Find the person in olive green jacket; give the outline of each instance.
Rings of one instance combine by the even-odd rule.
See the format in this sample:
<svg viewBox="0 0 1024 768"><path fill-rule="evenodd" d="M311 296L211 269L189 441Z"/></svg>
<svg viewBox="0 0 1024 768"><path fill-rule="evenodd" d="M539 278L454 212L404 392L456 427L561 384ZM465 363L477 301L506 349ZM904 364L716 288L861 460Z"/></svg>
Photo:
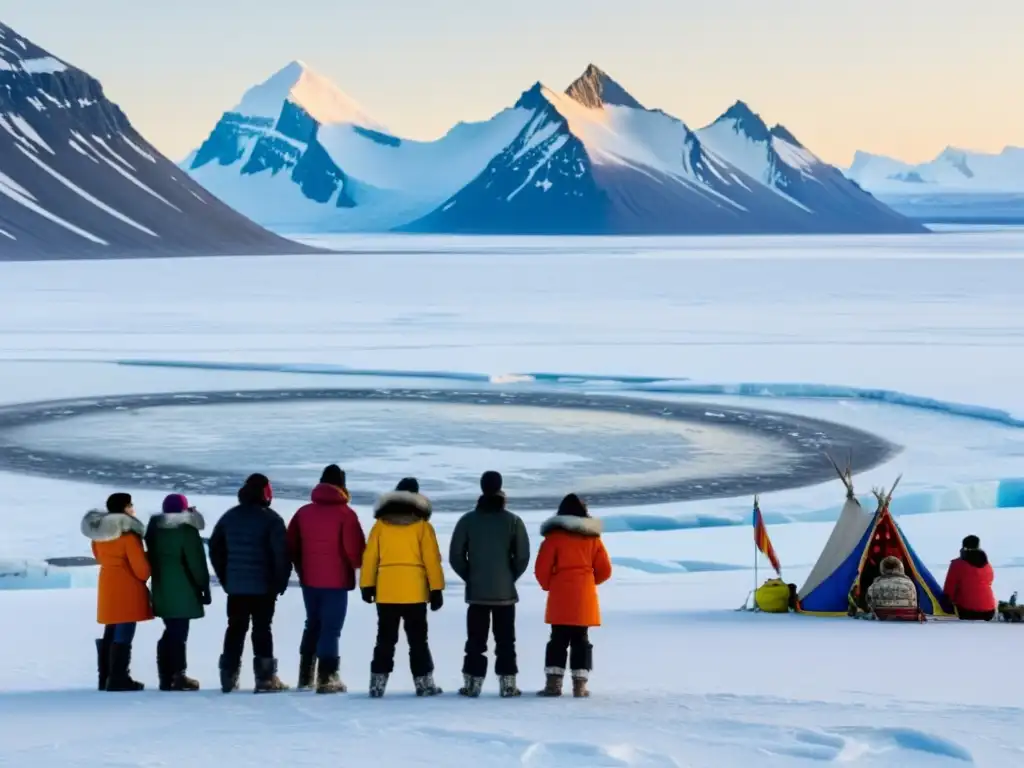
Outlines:
<svg viewBox="0 0 1024 768"><path fill-rule="evenodd" d="M145 537L152 571L152 598L154 615L163 619L166 628L157 645L157 663L160 691L193 691L199 689L199 683L186 675L187 665L186 646L191 620L204 617L204 606L211 603L209 568L200 532L204 527L203 517L194 507L190 507L185 496L173 493L165 498L161 513L150 519Z"/></svg>
<svg viewBox="0 0 1024 768"><path fill-rule="evenodd" d="M450 542L449 561L453 570L465 583L465 600L467 604L467 637L463 670L464 684L458 694L474 698L480 695L488 665L486 654L488 636L493 628L495 647L495 672L499 678L499 693L503 698L522 695L515 681L518 673L515 632L515 614L518 597L516 583L528 568L530 557L529 538L522 518L507 510L502 475L490 470L481 477L481 495L474 510L462 516L455 526Z"/></svg>

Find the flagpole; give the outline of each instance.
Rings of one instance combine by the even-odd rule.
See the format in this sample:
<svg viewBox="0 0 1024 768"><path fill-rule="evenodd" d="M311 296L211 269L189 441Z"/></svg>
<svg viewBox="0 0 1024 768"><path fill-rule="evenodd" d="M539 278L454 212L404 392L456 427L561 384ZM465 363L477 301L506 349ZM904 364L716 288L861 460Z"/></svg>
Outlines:
<svg viewBox="0 0 1024 768"><path fill-rule="evenodd" d="M758 586L758 551L756 531L756 517L759 510L758 497L755 495L754 506L755 523L754 550L754 582L752 594L752 610L756 610L757 606L756 599L756 593Z"/></svg>

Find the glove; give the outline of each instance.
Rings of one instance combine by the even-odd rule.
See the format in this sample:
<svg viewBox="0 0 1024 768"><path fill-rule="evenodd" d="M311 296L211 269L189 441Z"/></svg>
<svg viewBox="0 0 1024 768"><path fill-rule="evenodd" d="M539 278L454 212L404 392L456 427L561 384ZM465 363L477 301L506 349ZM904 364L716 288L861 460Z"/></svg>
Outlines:
<svg viewBox="0 0 1024 768"><path fill-rule="evenodd" d="M376 587L362 587L361 590L362 598L365 603L370 604L374 603L376 598Z"/></svg>
<svg viewBox="0 0 1024 768"><path fill-rule="evenodd" d="M430 592L430 597L429 601L431 610L436 612L436 611L440 610L443 605L443 592L440 590L435 590Z"/></svg>
<svg viewBox="0 0 1024 768"><path fill-rule="evenodd" d="M204 606L209 606L212 602L212 595L210 589L202 590L201 597L201 601Z"/></svg>

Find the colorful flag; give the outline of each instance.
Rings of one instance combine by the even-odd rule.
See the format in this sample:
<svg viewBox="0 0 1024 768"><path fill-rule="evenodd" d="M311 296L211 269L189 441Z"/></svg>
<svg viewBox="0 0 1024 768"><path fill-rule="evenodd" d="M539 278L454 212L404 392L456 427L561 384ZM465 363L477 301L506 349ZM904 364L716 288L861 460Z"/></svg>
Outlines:
<svg viewBox="0 0 1024 768"><path fill-rule="evenodd" d="M775 571L781 576L781 567L769 537L759 505L757 498L755 498L753 512L753 521L755 545L768 559Z"/></svg>

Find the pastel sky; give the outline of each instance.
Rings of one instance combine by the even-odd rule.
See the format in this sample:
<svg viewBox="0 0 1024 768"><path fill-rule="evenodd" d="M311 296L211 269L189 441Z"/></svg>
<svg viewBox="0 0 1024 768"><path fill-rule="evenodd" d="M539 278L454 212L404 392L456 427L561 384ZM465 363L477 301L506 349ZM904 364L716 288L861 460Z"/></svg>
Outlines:
<svg viewBox="0 0 1024 768"><path fill-rule="evenodd" d="M561 90L592 61L607 71L648 107L659 107L698 128L743 98L770 123L783 122L809 147L829 162L847 166L857 148L914 161L928 160L948 145L995 151L1008 144L1024 145L1024 101L1020 84L1024 69L1024 2L1017 0L600 0L89 0L4 0L0 18L38 44L96 76L146 137L173 159L180 159L204 139L222 112L237 103L243 91L294 59L302 59L332 80L399 136L436 138L458 120L483 119L506 107L536 80Z"/></svg>

